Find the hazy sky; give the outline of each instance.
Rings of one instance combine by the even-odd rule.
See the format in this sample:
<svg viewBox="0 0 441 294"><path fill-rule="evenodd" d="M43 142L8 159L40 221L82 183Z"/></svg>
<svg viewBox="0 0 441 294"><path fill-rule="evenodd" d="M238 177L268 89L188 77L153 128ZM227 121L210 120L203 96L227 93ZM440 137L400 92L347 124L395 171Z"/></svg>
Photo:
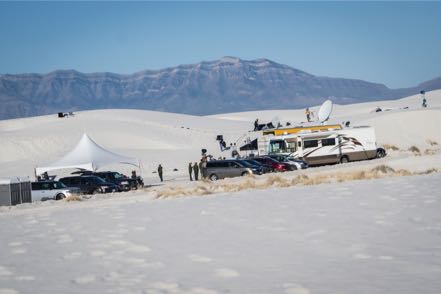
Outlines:
<svg viewBox="0 0 441 294"><path fill-rule="evenodd" d="M107 71L121 73L131 73L146 69L158 69L181 64L196 63L203 60L214 60L224 56L236 56L244 59L267 58L318 75L354 78L383 83L391 87L408 87L441 75L441 2L237 2L134 2L130 3L106 2L40 2L14 3L0 2L0 73L48 72L57 69L74 69L84 72L96 72Z"/></svg>

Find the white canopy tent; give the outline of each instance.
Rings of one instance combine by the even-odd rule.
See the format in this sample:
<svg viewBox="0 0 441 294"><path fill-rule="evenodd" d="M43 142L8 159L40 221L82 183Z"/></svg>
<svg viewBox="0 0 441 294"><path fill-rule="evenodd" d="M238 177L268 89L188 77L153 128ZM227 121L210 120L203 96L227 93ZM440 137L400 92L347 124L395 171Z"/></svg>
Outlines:
<svg viewBox="0 0 441 294"><path fill-rule="evenodd" d="M85 133L73 150L60 159L47 166L36 168L36 175L39 175L45 172L54 170L63 169L74 168L92 171L94 171L106 165L118 163L129 164L140 168L140 164L138 159L120 155L107 150L97 144Z"/></svg>

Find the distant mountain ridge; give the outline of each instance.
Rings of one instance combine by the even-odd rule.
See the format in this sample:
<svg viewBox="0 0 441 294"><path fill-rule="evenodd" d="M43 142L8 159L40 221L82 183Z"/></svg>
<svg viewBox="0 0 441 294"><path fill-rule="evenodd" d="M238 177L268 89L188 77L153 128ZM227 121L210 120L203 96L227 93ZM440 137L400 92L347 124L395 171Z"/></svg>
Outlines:
<svg viewBox="0 0 441 294"><path fill-rule="evenodd" d="M427 91L441 88L441 77L423 83L415 87L399 89L390 89L382 84L353 79L335 78L315 76L305 72L267 59L245 60L234 57L224 57L218 60L167 68L160 70L147 70L128 75L112 73L83 73L73 70L59 70L44 74L32 74L0 75L0 119L5 119L55 113L61 111L69 111L108 108L122 108L143 109L190 114L203 115L241 111L271 109L298 108L319 104L326 99L331 99L336 103L343 104L399 98L415 94L423 89Z"/></svg>

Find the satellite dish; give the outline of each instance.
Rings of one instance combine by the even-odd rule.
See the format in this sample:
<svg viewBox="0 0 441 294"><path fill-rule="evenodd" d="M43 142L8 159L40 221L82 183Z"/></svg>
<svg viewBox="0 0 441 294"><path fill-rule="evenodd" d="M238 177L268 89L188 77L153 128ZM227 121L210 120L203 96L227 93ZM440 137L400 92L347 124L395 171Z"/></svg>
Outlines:
<svg viewBox="0 0 441 294"><path fill-rule="evenodd" d="M331 100L326 100L321 106L318 112L318 118L321 123L322 123L328 120L331 113L332 112L333 104Z"/></svg>

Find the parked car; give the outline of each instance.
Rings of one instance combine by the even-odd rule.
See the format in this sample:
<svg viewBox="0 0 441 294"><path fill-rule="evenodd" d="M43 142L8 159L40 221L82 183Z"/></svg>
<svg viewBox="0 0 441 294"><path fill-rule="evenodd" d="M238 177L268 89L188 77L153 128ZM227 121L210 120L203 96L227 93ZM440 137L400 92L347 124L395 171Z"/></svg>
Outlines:
<svg viewBox="0 0 441 294"><path fill-rule="evenodd" d="M258 166L252 165L242 160L215 160L207 162L207 168L206 173L209 179L213 181L229 177L235 177L247 175L252 174L262 174L262 168Z"/></svg>
<svg viewBox="0 0 441 294"><path fill-rule="evenodd" d="M294 159L294 158L284 154L270 154L272 155L268 155L268 157L272 158L280 162L289 164L290 165L292 170L297 170L309 168L307 162L303 161L304 160Z"/></svg>
<svg viewBox="0 0 441 294"><path fill-rule="evenodd" d="M59 200L63 199L72 195L79 194L81 189L73 187L68 187L59 181L40 181L38 182L32 182L31 187L32 201L41 201L53 199L54 200Z"/></svg>
<svg viewBox="0 0 441 294"><path fill-rule="evenodd" d="M118 172L108 171L90 172L92 171L78 171L80 172L75 172L72 174L88 175L95 176L99 177L103 179L107 182L112 183L118 186L118 191L128 191L132 189L138 189L139 185L140 185L137 180L138 179L133 179L126 176Z"/></svg>
<svg viewBox="0 0 441 294"><path fill-rule="evenodd" d="M266 156L264 157L256 157L252 159L267 165L271 167L273 171L279 172L283 172L292 170L292 168L289 164L281 162L278 161L272 158Z"/></svg>
<svg viewBox="0 0 441 294"><path fill-rule="evenodd" d="M247 162L248 162L253 165L256 165L262 167L262 172L264 173L268 173L272 171L272 170L271 166L265 164L257 161L251 158L247 159L242 159Z"/></svg>
<svg viewBox="0 0 441 294"><path fill-rule="evenodd" d="M107 182L103 179L99 177L95 176L73 176L69 177L65 177L58 180L69 187L76 187L80 189L81 193L86 194L106 193L118 191L118 186L112 183Z"/></svg>

